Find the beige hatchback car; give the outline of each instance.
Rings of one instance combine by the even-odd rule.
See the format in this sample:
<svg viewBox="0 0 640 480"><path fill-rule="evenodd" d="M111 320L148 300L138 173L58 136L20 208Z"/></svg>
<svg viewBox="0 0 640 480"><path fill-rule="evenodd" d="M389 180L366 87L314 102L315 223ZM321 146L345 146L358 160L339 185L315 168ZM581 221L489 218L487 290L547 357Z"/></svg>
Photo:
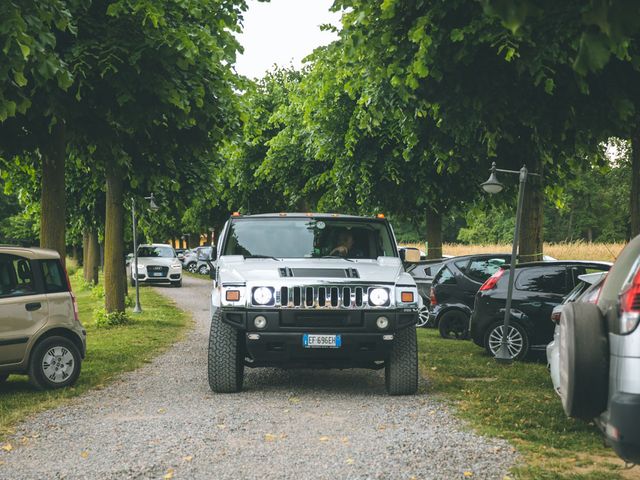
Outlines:
<svg viewBox="0 0 640 480"><path fill-rule="evenodd" d="M36 248L0 247L0 383L4 382L10 374L28 374L32 383L40 389L59 388L73 384L80 374L81 364L86 352L86 331L79 321L76 301L71 289L68 277L57 252Z"/></svg>

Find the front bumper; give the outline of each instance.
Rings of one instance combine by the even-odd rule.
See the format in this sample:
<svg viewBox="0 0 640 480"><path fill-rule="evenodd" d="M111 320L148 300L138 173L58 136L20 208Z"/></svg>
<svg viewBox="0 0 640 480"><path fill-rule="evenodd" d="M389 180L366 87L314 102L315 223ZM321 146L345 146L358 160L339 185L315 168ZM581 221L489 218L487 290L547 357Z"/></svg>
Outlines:
<svg viewBox="0 0 640 480"><path fill-rule="evenodd" d="M626 461L632 463L640 463L640 394L635 394L619 392L612 396L609 405L609 416L605 431L608 442L619 456Z"/></svg>
<svg viewBox="0 0 640 480"><path fill-rule="evenodd" d="M138 273L137 278L138 282L143 283L147 283L151 284L155 283L159 283L176 282L182 280L182 274L177 272L169 272L169 274L165 276L149 276L143 273ZM133 280L137 279L134 275Z"/></svg>
<svg viewBox="0 0 640 480"><path fill-rule="evenodd" d="M247 357L246 365L258 367L265 366L331 368L381 368L393 345L396 331L406 328L413 328L417 320L418 312L412 309L388 310L311 310L307 309L233 310L222 309L222 321L244 333ZM340 335L342 340L340 348L307 348L303 346L303 334L321 334ZM258 316L263 316L268 321L263 329L257 329L254 324L254 319ZM388 327L384 329L377 328L376 321L381 316L385 316L389 321Z"/></svg>

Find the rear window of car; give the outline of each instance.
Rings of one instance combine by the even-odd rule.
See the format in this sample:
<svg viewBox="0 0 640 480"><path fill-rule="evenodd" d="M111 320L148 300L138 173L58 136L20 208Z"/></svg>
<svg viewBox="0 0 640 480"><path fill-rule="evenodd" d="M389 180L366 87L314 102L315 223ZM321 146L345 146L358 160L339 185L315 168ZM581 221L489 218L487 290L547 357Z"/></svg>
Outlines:
<svg viewBox="0 0 640 480"><path fill-rule="evenodd" d="M477 282L483 283L495 273L499 270L501 266L505 264L505 260L500 258L489 258L483 259L472 260L469 264L465 273L468 277Z"/></svg>
<svg viewBox="0 0 640 480"><path fill-rule="evenodd" d="M13 297L36 294L32 270L30 261L26 258L18 256L4 254L0 254L0 298Z"/></svg>
<svg viewBox="0 0 640 480"><path fill-rule="evenodd" d="M520 290L528 291L561 294L564 295L569 292L567 281L566 269L563 267L541 267L539 268L528 268L521 270L516 279L516 288Z"/></svg>
<svg viewBox="0 0 640 480"><path fill-rule="evenodd" d="M434 277L438 272L442 266L442 263L438 263L426 267L424 268L424 272L427 277Z"/></svg>
<svg viewBox="0 0 640 480"><path fill-rule="evenodd" d="M451 270L447 266L443 266L437 274L434 280L433 284L456 284L456 280Z"/></svg>
<svg viewBox="0 0 640 480"><path fill-rule="evenodd" d="M61 265L59 260L54 259L50 260L42 260L41 262L45 291L48 293L64 292L69 290L68 289L65 272Z"/></svg>

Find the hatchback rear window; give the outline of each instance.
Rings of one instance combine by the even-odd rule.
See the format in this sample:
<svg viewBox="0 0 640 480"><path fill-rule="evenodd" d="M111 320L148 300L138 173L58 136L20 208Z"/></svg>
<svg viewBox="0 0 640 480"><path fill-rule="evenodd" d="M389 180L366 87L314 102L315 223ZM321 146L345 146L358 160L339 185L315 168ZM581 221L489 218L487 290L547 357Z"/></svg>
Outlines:
<svg viewBox="0 0 640 480"><path fill-rule="evenodd" d="M434 284L455 284L457 283L454 275L448 267L443 266L439 272L434 280Z"/></svg>
<svg viewBox="0 0 640 480"><path fill-rule="evenodd" d="M59 260L52 259L54 260L42 260L41 264L44 282L45 291L48 293L63 292L68 291L65 273L61 265Z"/></svg>
<svg viewBox="0 0 640 480"><path fill-rule="evenodd" d="M36 294L30 260L23 257L4 254L0 254L0 298L30 295Z"/></svg>
<svg viewBox="0 0 640 480"><path fill-rule="evenodd" d="M505 260L500 258L490 258L488 259L480 259L471 261L465 273L469 277L479 283L483 283L495 273L499 270L501 266L505 264Z"/></svg>
<svg viewBox="0 0 640 480"><path fill-rule="evenodd" d="M560 294L565 295L569 290L567 285L566 270L564 267L544 267L542 268L527 268L522 270L518 275L516 281L516 288L520 290Z"/></svg>

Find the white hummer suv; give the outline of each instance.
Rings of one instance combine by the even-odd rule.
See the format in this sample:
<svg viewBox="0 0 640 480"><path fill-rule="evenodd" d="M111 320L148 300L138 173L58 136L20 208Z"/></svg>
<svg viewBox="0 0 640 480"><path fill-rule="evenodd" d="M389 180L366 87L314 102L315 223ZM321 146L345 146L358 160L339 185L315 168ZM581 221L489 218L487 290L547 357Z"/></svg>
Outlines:
<svg viewBox="0 0 640 480"><path fill-rule="evenodd" d="M234 214L225 225L212 256L214 260L210 274L214 281L211 302L211 328L209 341L208 378L212 390L218 392L236 392L242 389L244 367L325 368L360 368L385 369L386 390L392 395L411 394L417 391L418 373L416 331L415 326L421 302L414 279L403 269L403 261L419 261L419 251L408 249L398 251L391 226L382 216L373 218L330 214L288 214L282 213L245 216Z"/></svg>

